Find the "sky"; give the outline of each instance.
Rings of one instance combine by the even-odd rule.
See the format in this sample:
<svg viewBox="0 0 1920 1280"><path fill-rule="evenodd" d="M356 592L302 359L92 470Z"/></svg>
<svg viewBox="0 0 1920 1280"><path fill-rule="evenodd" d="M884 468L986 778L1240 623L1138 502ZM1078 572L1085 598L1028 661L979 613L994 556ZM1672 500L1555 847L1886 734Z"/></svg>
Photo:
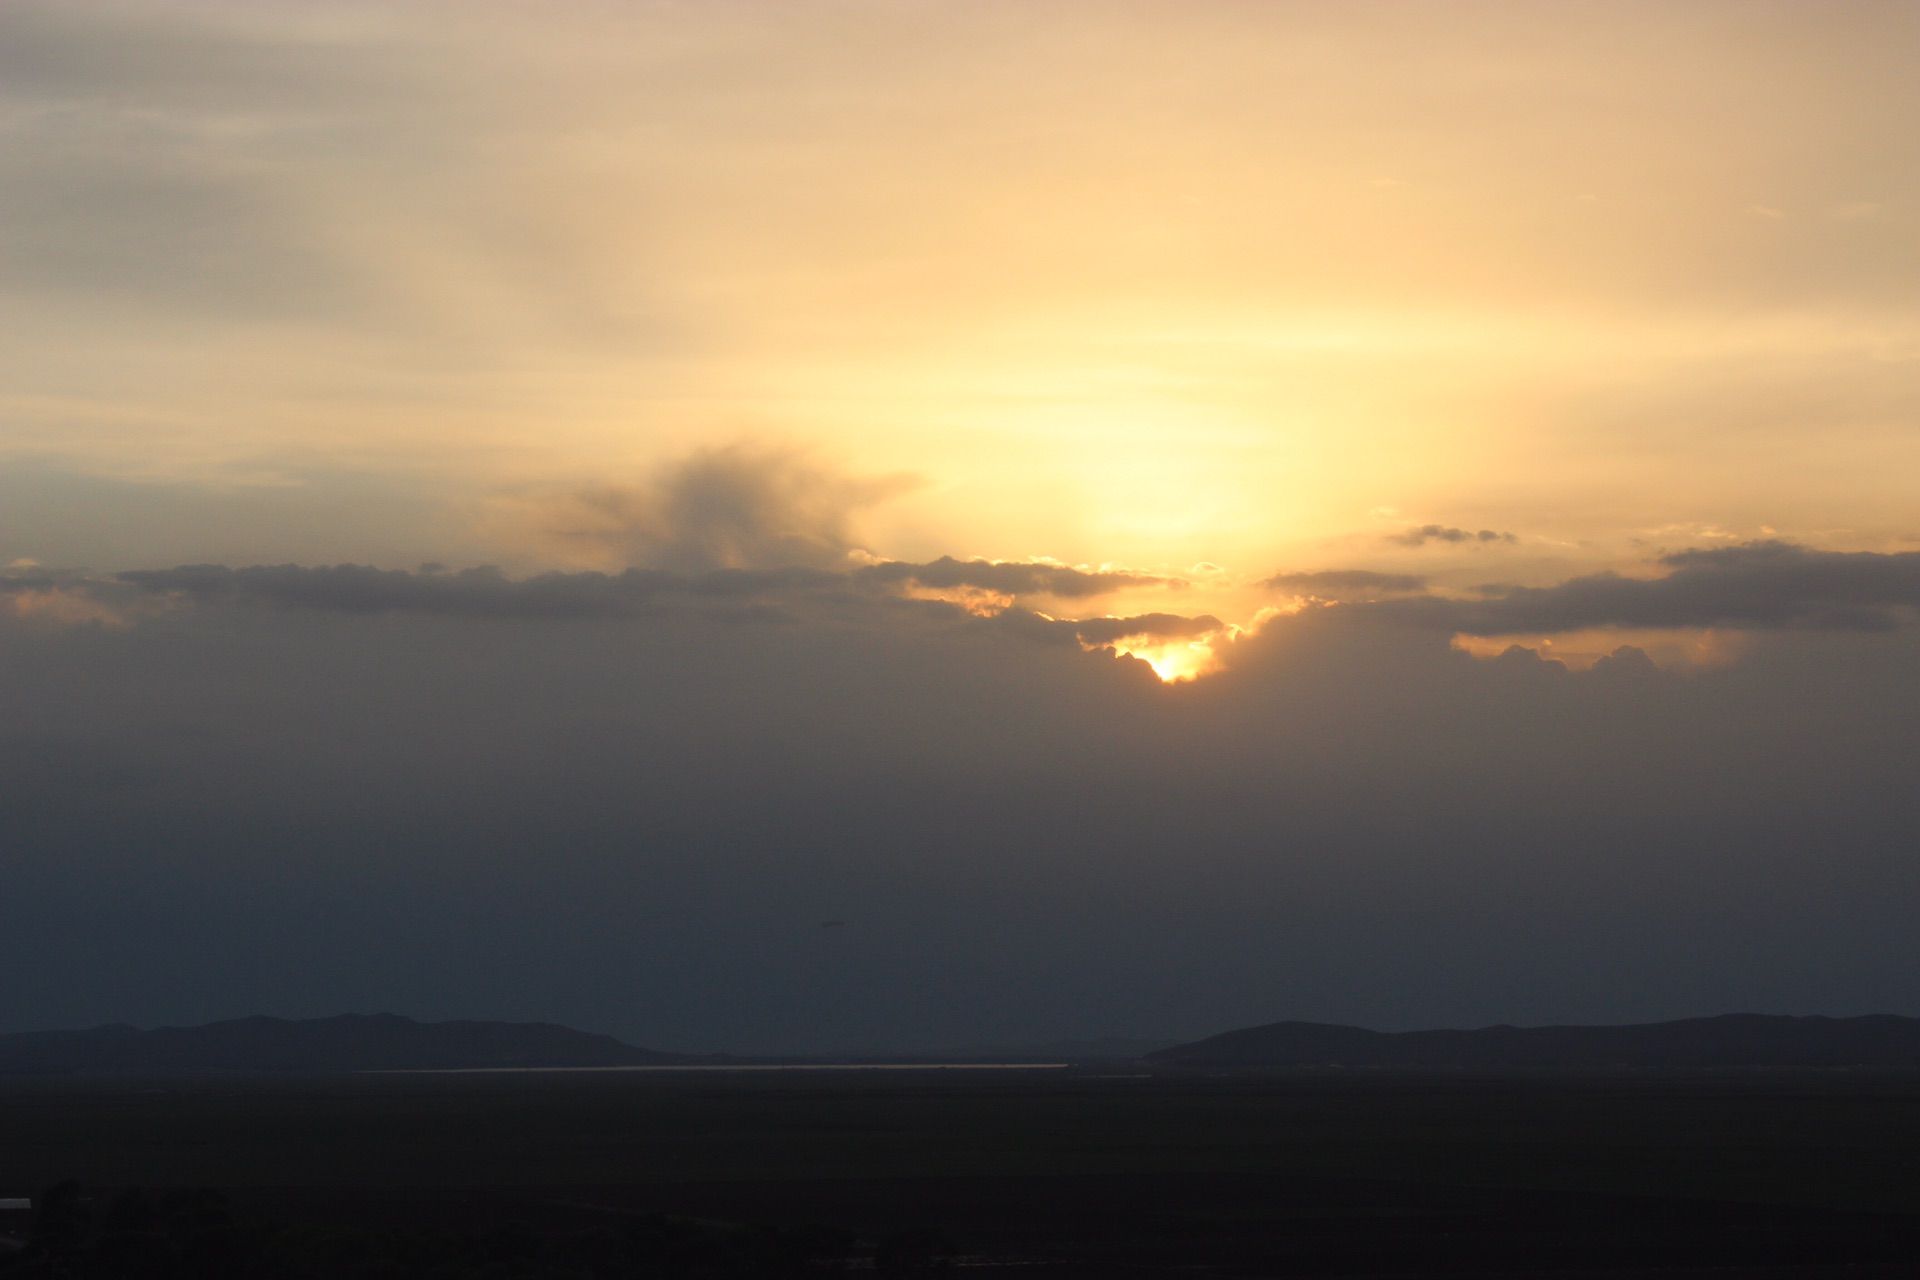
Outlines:
<svg viewBox="0 0 1920 1280"><path fill-rule="evenodd" d="M0 1030L359 1011L558 1020L670 1050L903 1051L1101 1036L1182 1037L1287 1017L1403 1027L1663 1018L1731 1011L1920 1013L1912 913L1920 896L1920 165L1920 10L1907 3L1125 3L109 3L0 6L0 868L0 958L36 977L0 990Z"/></svg>

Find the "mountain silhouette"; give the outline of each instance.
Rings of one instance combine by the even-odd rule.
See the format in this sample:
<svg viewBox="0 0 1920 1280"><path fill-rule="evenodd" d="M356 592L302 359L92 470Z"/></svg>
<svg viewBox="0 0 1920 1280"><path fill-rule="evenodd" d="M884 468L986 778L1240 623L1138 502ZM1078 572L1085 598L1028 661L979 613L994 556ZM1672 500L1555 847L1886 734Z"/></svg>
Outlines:
<svg viewBox="0 0 1920 1280"><path fill-rule="evenodd" d="M1732 1014L1658 1023L1609 1026L1493 1026L1476 1029L1383 1033L1356 1027L1291 1021L1237 1030L1151 1053L1145 1059L1155 1065L1205 1067L1298 1067L1331 1066L1424 1069L1545 1069L1801 1067L1920 1067L1920 1019L1889 1015L1842 1018Z"/></svg>
<svg viewBox="0 0 1920 1280"><path fill-rule="evenodd" d="M679 1065L716 1060L658 1052L554 1024L477 1021L422 1022L393 1014L347 1015L299 1021L257 1016L193 1026L144 1030L116 1024L85 1030L0 1034L0 1074L171 1074L245 1072L335 1072L377 1070Z"/></svg>

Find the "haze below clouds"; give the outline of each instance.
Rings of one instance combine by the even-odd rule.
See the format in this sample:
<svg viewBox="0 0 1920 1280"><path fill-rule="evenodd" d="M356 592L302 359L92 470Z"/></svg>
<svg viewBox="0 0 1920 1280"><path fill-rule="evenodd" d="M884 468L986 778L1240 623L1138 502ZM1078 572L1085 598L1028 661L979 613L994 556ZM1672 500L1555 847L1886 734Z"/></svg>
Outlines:
<svg viewBox="0 0 1920 1280"><path fill-rule="evenodd" d="M0 608L1 841L12 853L0 926L46 978L9 990L6 1018L17 1027L397 1006L424 1016L548 1017L674 1048L774 1051L907 1049L1126 1030L1180 1036L1282 1016L1393 1026L1654 1018L1736 1007L1855 1013L1920 1004L1911 953L1917 645L1914 555L1844 555L1769 544L1672 557L1664 577L1576 579L1550 590L1469 598L1414 594L1309 606L1234 636L1169 613L1059 621L1035 606L1156 588L1050 566L947 562L560 573L519 580L487 571L197 566L100 578L15 569ZM1736 662L1666 671L1629 646L1579 673L1523 647L1483 661L1451 641L1510 608L1532 629L1713 623L1745 638ZM1219 669L1180 685L1105 647L1120 633L1181 636L1207 633ZM1004 605L919 597L921 581L980 584Z"/></svg>
<svg viewBox="0 0 1920 1280"><path fill-rule="evenodd" d="M33 3L0 9L0 933L36 976L0 993L0 1029L387 1008L419 1016L554 1019L672 1050L798 1051L1204 1033L1285 1016L1390 1026L1920 1009L1912 931L1920 695L1920 175L1912 156L1920 11L1902 3L768 5L100 4Z"/></svg>

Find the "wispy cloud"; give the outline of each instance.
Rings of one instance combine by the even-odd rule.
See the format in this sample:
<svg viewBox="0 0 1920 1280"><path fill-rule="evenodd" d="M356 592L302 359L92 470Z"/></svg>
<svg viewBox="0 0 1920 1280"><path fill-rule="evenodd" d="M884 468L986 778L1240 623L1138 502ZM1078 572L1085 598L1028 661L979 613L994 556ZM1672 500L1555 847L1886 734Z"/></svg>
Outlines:
<svg viewBox="0 0 1920 1280"><path fill-rule="evenodd" d="M1474 530L1437 524L1425 524L1389 537L1389 541L1409 547L1421 547L1431 543L1464 544L1514 543L1518 539L1514 533L1483 528Z"/></svg>

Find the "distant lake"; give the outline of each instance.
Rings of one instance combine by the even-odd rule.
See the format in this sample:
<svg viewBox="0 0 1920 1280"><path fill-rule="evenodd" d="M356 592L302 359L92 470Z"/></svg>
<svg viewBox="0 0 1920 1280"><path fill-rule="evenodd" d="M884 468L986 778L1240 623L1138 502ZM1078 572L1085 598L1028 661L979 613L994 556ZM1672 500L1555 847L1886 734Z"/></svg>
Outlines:
<svg viewBox="0 0 1920 1280"><path fill-rule="evenodd" d="M363 1074L495 1074L528 1073L638 1073L829 1071L1020 1071L1065 1069L1071 1064L1063 1062L952 1063L903 1062L899 1063L817 1063L644 1065L559 1067L502 1067L375 1069Z"/></svg>

